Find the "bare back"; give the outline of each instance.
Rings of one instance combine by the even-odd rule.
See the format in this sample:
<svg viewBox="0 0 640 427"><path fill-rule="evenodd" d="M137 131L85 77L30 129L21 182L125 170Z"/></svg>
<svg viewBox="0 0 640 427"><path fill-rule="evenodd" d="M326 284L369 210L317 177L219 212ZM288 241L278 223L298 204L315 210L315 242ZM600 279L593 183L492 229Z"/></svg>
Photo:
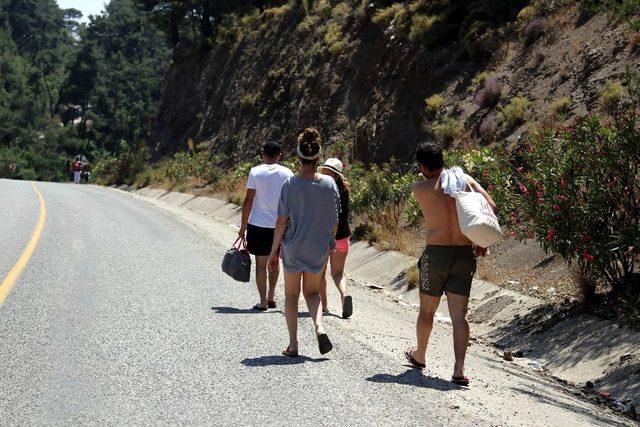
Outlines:
<svg viewBox="0 0 640 427"><path fill-rule="evenodd" d="M465 246L471 246L472 242L461 233L457 215L455 199L446 194L440 189L435 188L439 178L435 177L415 184L413 192L416 199L420 205L427 230L426 241L428 245Z"/></svg>

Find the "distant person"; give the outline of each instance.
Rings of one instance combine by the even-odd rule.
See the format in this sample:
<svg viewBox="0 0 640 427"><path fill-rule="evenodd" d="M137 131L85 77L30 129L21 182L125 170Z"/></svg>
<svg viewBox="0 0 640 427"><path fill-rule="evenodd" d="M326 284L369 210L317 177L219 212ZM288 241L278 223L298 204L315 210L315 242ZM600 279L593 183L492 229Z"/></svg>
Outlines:
<svg viewBox="0 0 640 427"><path fill-rule="evenodd" d="M341 209L336 237L336 246L335 251L330 252L329 261L331 268L331 276L340 294L342 309L342 317L346 319L352 315L353 311L352 297L346 294L346 279L344 275L344 269L350 246L350 238L351 232L349 224L350 194L348 182L342 173L344 168L343 164L338 158L329 158L325 162L319 169L320 172L333 178L337 185L339 192ZM327 265L325 265L321 280L321 296L323 308L325 313L329 313L327 293L326 273Z"/></svg>
<svg viewBox="0 0 640 427"><path fill-rule="evenodd" d="M246 232L248 251L255 256L256 282L260 300L252 309L262 311L276 307L275 291L279 275L279 269L272 270L267 275L267 262L272 246L281 188L284 181L294 175L291 170L278 164L282 152L280 144L274 141L269 141L264 144L262 151L262 164L251 169L249 175L246 188L246 195L243 205L241 225L238 235L243 238ZM267 293L267 280L270 286Z"/></svg>
<svg viewBox="0 0 640 427"><path fill-rule="evenodd" d="M301 288L314 326L320 353L325 354L332 350L332 345L324 329L322 317L322 307L319 291L323 271L330 251L335 248L335 234L337 230L340 207L339 192L334 179L316 172L321 152L321 140L318 130L309 127L298 138L297 154L300 167L299 174L290 178L283 184L278 209L278 216L273 244L268 264L271 271L277 271L280 255L284 267L285 290L285 316L289 334L289 344L282 354L292 357L298 356L297 326L298 320L298 304Z"/></svg>
<svg viewBox="0 0 640 427"><path fill-rule="evenodd" d="M74 183L76 184L80 184L81 178L82 168L82 164L80 160L76 160L72 165L72 169L74 177Z"/></svg>
<svg viewBox="0 0 640 427"><path fill-rule="evenodd" d="M420 273L419 285L420 295L420 309L416 325L417 347L405 351L405 356L414 367L422 369L426 367L425 360L428 341L432 330L434 317L442 295L446 293L449 310L453 328L455 364L451 381L457 384L466 386L470 383L464 372L464 363L469 340L469 325L467 319L468 302L473 278L476 270L476 256L486 254L486 249L478 248L474 249L472 242L461 233L457 216L455 199L449 195L454 191L467 191L471 189L483 195L491 207L495 210L495 203L487 193L472 177L465 175L460 168L445 169L441 148L434 144L426 143L417 148L416 159L421 172L426 179L415 184L412 192L421 208L426 228L426 246L419 261Z"/></svg>

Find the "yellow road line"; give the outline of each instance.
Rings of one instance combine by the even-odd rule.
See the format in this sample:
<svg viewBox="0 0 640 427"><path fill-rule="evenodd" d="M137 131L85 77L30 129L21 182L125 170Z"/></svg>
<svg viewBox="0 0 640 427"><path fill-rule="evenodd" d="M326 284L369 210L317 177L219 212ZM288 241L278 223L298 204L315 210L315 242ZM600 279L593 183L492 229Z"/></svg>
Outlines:
<svg viewBox="0 0 640 427"><path fill-rule="evenodd" d="M0 305L2 305L8 296L15 283L28 263L34 251L41 236L44 227L46 216L46 205L43 197L34 183L32 183L33 188L39 200L40 206L40 212L38 221L32 235L31 239L18 260L14 266L0 285Z"/></svg>

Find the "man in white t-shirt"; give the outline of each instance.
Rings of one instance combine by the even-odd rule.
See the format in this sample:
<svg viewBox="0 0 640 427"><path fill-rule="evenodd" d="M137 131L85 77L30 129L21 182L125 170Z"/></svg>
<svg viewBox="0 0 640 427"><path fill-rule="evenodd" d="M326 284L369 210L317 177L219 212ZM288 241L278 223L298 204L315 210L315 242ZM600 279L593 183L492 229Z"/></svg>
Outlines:
<svg viewBox="0 0 640 427"><path fill-rule="evenodd" d="M245 199L243 204L242 219L239 236L244 237L246 231L246 239L249 252L255 256L256 281L261 301L252 308L261 311L276 307L275 296L275 290L279 275L279 270L270 272L267 278L267 261L271 251L282 184L293 175L291 170L278 164L282 153L280 143L269 141L264 144L262 156L263 164L252 168L249 174ZM267 294L267 280L270 284Z"/></svg>

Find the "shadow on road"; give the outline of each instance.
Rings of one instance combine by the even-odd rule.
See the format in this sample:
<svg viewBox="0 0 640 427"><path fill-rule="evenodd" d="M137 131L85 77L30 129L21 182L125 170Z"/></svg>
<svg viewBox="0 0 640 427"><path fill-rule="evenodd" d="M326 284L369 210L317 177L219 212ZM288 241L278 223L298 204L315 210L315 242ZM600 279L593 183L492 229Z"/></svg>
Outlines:
<svg viewBox="0 0 640 427"><path fill-rule="evenodd" d="M398 375L384 374L376 374L366 379L366 381L381 383L394 383L432 389L442 391L463 390L464 388L443 379L435 377L424 376L421 371L412 368L403 373Z"/></svg>
<svg viewBox="0 0 640 427"><path fill-rule="evenodd" d="M265 314L278 313L282 314L282 311L278 310L261 311L255 310L251 308L247 309L241 309L233 307L212 307L211 309L215 312L221 314Z"/></svg>
<svg viewBox="0 0 640 427"><path fill-rule="evenodd" d="M289 365L302 364L308 362L321 362L328 361L328 358L322 358L314 359L306 356L292 357L274 355L269 356L260 356L262 357L244 359L241 363L246 366L253 367L278 366L283 365Z"/></svg>

